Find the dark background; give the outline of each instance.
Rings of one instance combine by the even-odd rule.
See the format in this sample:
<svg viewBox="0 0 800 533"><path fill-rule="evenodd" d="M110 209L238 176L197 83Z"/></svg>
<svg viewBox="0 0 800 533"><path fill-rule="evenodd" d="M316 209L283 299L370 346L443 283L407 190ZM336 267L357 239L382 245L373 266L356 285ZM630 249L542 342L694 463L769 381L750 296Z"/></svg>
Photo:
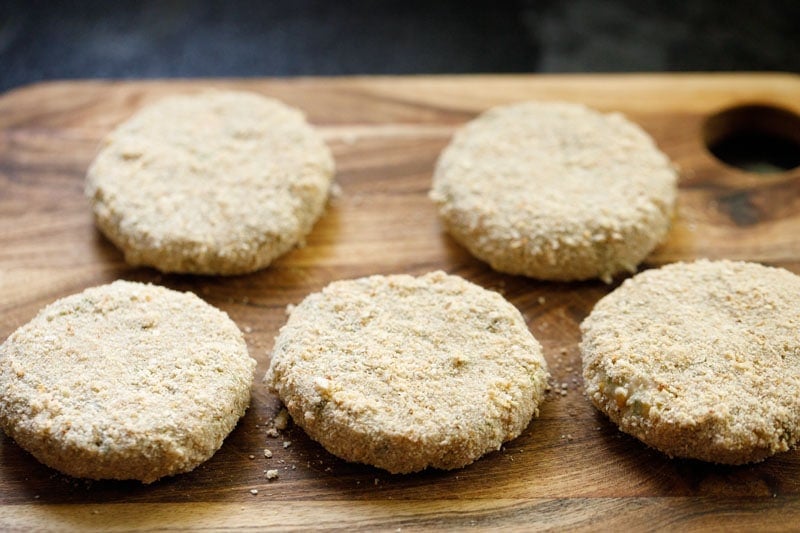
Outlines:
<svg viewBox="0 0 800 533"><path fill-rule="evenodd" d="M581 72L762 70L800 72L800 0L786 0L765 2L694 0L676 2L648 0L502 1L344 1L328 0L266 1L48 1L0 0L0 90L47 79L82 78L120 78L510 72Z"/></svg>

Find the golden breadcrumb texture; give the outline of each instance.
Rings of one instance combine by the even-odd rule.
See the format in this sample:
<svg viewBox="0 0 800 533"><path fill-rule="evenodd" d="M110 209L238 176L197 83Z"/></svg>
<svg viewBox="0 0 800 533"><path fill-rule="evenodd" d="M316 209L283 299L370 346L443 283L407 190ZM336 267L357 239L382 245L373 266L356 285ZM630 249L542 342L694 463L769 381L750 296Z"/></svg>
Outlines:
<svg viewBox="0 0 800 533"><path fill-rule="evenodd" d="M430 194L449 233L473 254L499 271L549 280L580 280L598 277L608 282L619 271L635 271L636 267L667 234L675 202L677 175L672 164L642 129L617 113L603 114L577 104L554 102L526 102L490 109L458 131L437 162Z"/></svg>
<svg viewBox="0 0 800 533"><path fill-rule="evenodd" d="M330 150L306 121L301 112L275 100L246 92L210 91L205 93L167 98L141 110L109 134L87 174L86 193L91 200L97 226L124 254L128 264L151 266L165 272L232 275L259 270L303 240L324 209L334 171L334 163Z"/></svg>
<svg viewBox="0 0 800 533"><path fill-rule="evenodd" d="M217 310L191 293L181 293L156 286L119 281L64 298L44 308L32 321L15 331L0 347L0 424L5 432L40 461L64 473L77 477L96 479L136 479L149 483L165 476L190 471L213 455L248 407L255 361L250 357L240 331L224 312Z"/></svg>
<svg viewBox="0 0 800 533"><path fill-rule="evenodd" d="M800 277L785 270L742 262L700 260L693 263L679 263L639 274L599 301L581 327L583 335L581 347L586 392L594 404L624 431L669 455L729 464L752 463L796 446L800 421Z"/></svg>
<svg viewBox="0 0 800 533"><path fill-rule="evenodd" d="M292 310L290 318L278 335L266 381L282 399L294 421L332 453L347 460L373 465L395 473L415 472L430 467L449 469L462 467L519 435L537 413L546 388L547 370L540 345L530 333L519 311L500 295L441 271L414 278L408 275L376 276L332 283L319 293L312 294Z"/></svg>

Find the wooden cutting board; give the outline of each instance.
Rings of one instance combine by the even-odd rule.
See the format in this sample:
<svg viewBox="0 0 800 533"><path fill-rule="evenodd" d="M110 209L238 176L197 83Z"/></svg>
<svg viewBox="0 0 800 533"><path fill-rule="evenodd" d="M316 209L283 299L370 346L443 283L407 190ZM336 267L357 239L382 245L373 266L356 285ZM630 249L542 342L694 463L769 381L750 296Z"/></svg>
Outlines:
<svg viewBox="0 0 800 533"><path fill-rule="evenodd" d="M145 486L137 482L90 482L68 478L38 463L7 437L0 437L0 529L149 530L252 528L298 529L319 528L407 530L428 528L681 529L800 529L800 450L781 454L757 465L730 467L667 458L621 433L592 407L581 390L578 326L597 300L614 288L600 282L550 283L495 273L469 255L443 232L427 193L435 160L455 129L489 106L527 99L557 99L584 102L599 109L622 111L645 128L681 169L678 213L668 241L653 253L642 268L701 257L755 260L800 272L800 169L768 175L752 174L723 165L706 151L701 133L705 118L720 109L751 102L778 105L800 113L800 77L780 74L701 75L499 76L47 83L18 89L0 97L0 341L33 317L40 308L59 297L120 278L157 283L177 290L190 290L229 313L243 331L258 366L249 412L213 458L192 472ZM266 428L280 406L261 383L275 334L285 320L284 308L334 280L380 273L420 274L439 268L500 292L520 309L545 350L555 384L568 383L567 395L550 392L539 416L519 438L464 469L398 476L336 459L292 425L277 438L267 437ZM83 188L83 177L103 135L141 106L169 94L196 91L210 87L245 89L272 95L304 110L334 150L341 195L334 198L306 244L257 274L229 278L162 275L150 269L126 267L119 252L95 231ZM263 472L275 468L281 476L270 483ZM266 460L264 447L275 454Z"/></svg>

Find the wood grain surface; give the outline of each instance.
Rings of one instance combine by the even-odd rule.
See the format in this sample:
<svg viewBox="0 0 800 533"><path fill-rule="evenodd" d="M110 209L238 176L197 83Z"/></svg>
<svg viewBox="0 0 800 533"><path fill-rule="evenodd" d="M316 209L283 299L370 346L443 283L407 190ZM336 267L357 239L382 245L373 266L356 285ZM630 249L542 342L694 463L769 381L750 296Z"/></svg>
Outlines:
<svg viewBox="0 0 800 533"><path fill-rule="evenodd" d="M106 530L277 529L413 530L440 527L455 529L662 529L788 530L800 528L800 451L786 452L757 465L733 467L670 459L621 433L591 406L581 387L578 326L597 300L614 288L599 282L549 283L494 273L446 236L427 197L434 162L456 127L492 105L528 99L557 99L583 102L602 110L622 111L643 126L681 169L679 209L669 238L641 268L701 257L747 259L785 267L800 274L800 170L764 175L749 174L717 162L704 147L701 132L704 119L720 109L747 103L775 104L800 113L800 77L780 74L698 75L502 76L47 83L18 89L0 97L0 341L54 299L120 278L157 283L177 290L191 290L228 313L242 329L258 366L250 410L214 457L194 471L145 486L137 482L93 482L71 479L43 466L4 436L0 437L0 529ZM542 342L555 384L568 383L566 395L550 392L539 416L519 438L464 469L394 476L374 468L346 463L332 456L292 425L274 439L265 432L280 405L261 383L276 332L286 319L284 308L334 280L379 273L421 273L439 268L500 292L522 311L533 333ZM334 150L341 195L334 197L306 243L259 273L231 278L161 275L152 269L127 267L118 251L94 229L82 179L103 135L137 109L168 94L198 91L208 87L246 89L276 97L304 110ZM281 476L270 483L263 472L276 468ZM275 454L266 460L264 447Z"/></svg>

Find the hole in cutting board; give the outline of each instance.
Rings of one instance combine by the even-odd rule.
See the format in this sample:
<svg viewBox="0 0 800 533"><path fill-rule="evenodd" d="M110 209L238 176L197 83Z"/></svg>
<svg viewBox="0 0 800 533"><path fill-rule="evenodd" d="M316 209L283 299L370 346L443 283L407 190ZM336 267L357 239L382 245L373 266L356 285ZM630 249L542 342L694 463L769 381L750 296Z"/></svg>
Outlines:
<svg viewBox="0 0 800 533"><path fill-rule="evenodd" d="M786 109L764 104L750 104L725 109L707 118L703 127L703 139L708 150L718 159L727 164L749 172L762 173L784 172L800 166L800 116Z"/></svg>

